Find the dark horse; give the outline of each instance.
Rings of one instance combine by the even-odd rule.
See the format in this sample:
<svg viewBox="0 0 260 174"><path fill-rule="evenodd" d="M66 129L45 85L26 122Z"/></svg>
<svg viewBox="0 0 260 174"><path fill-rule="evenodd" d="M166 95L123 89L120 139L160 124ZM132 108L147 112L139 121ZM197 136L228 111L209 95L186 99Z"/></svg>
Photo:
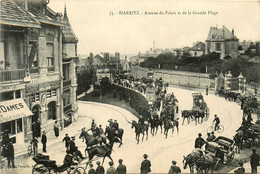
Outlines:
<svg viewBox="0 0 260 174"><path fill-rule="evenodd" d="M191 110L183 110L182 113L183 122L182 125L184 124L185 119L187 119L189 125L190 122L190 119L192 119L193 113L193 111Z"/></svg>
<svg viewBox="0 0 260 174"><path fill-rule="evenodd" d="M123 143L122 144L122 139L124 132L123 128L122 130L121 128L116 131L113 129L111 129L108 125L105 130L105 134L110 142L110 143L114 142L118 142L120 143L119 148Z"/></svg>
<svg viewBox="0 0 260 174"><path fill-rule="evenodd" d="M213 154L209 153L210 154L207 154L203 156L201 156L197 161L196 159L195 165L196 163L196 168L198 173L203 173L204 170L206 174L207 172L208 174L208 172L211 168L211 173L213 173L213 169L217 161L217 159Z"/></svg>
<svg viewBox="0 0 260 174"><path fill-rule="evenodd" d="M178 119L172 121L169 119L165 118L164 123L164 134L166 137L164 138L167 138L169 129L172 129L172 134L174 131L174 127L178 128L177 129L178 134L179 132L179 124Z"/></svg>
<svg viewBox="0 0 260 174"><path fill-rule="evenodd" d="M86 141L85 142L87 146L87 148L95 145L98 144L102 145L102 143L106 144L106 139L108 138L101 136L99 138L95 137L94 136L87 133L87 131L83 130L82 131L79 137L80 138L85 138Z"/></svg>
<svg viewBox="0 0 260 174"><path fill-rule="evenodd" d="M203 123L203 119L205 115L205 112L201 110L194 110L194 115L193 113L195 120L195 125L196 125L198 124L196 123L201 124ZM200 119L201 117L201 121L200 123Z"/></svg>
<svg viewBox="0 0 260 174"><path fill-rule="evenodd" d="M193 150L192 153L188 154L185 158L185 156L182 157L184 157L183 162L183 168L186 169L189 164L190 172L192 173L194 172L194 168L196 165L196 163L194 163L202 157L200 156L204 156L204 154L203 150L197 148Z"/></svg>
<svg viewBox="0 0 260 174"><path fill-rule="evenodd" d="M135 128L135 129L137 144L139 143L140 134L142 133L143 135L142 140L143 142L145 132L146 134L146 141L148 138L148 131L149 125L144 123L142 126L139 122L138 124L134 119L132 122L132 127L130 128Z"/></svg>
<svg viewBox="0 0 260 174"><path fill-rule="evenodd" d="M90 161L95 157L93 156L102 157L103 157L102 165L103 165L105 158L106 157L107 157L112 161L114 160L111 157L111 155L113 147L113 141L112 143L106 144L103 146L95 146L88 148L85 149L85 155L87 150L89 158L89 162Z"/></svg>

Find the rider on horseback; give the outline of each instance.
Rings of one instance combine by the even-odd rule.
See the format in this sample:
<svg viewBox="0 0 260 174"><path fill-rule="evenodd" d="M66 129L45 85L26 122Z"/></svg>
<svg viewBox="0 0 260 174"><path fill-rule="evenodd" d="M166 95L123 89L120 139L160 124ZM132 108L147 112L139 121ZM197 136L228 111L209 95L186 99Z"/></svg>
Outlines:
<svg viewBox="0 0 260 174"><path fill-rule="evenodd" d="M142 115L141 114L138 122L138 123L142 125L144 124L144 119Z"/></svg>
<svg viewBox="0 0 260 174"><path fill-rule="evenodd" d="M202 138L202 134L200 133L199 132L198 136L195 141L195 148L200 148L201 150L201 147L205 144L205 140Z"/></svg>

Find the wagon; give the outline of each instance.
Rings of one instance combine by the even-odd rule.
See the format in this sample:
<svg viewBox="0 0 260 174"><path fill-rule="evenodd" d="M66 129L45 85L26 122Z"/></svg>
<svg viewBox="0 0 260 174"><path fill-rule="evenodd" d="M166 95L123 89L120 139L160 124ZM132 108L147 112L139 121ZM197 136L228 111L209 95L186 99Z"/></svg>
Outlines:
<svg viewBox="0 0 260 174"><path fill-rule="evenodd" d="M205 121L207 121L209 117L210 111L206 103L203 98L203 95L200 93L192 93L193 101L193 105L192 110L194 111L198 111L200 113L204 113L204 117Z"/></svg>
<svg viewBox="0 0 260 174"><path fill-rule="evenodd" d="M231 162L234 158L235 153L234 148L234 144L235 144L234 140L231 139L223 136L220 136L211 142L208 142L206 146L206 153L211 153L215 155L216 156L217 151L220 150L224 155L224 164L227 164ZM217 167L218 165L220 160L218 160L216 164Z"/></svg>
<svg viewBox="0 0 260 174"><path fill-rule="evenodd" d="M45 174L54 173L61 173L66 171L67 173L71 173L71 171L75 169L77 164L70 165L66 165L58 166L56 165L56 161L54 160L50 160L48 155L43 155L39 153L39 154L34 157L33 156L33 160L37 163L33 166L32 173L33 174L42 174L47 173Z"/></svg>

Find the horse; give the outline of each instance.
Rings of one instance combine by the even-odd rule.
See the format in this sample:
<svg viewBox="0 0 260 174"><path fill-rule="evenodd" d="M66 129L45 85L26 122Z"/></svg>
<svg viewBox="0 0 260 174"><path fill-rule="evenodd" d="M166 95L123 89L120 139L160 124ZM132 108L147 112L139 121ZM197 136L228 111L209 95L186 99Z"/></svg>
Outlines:
<svg viewBox="0 0 260 174"><path fill-rule="evenodd" d="M83 130L82 131L79 137L80 138L85 138L86 141L85 142L88 148L89 147L93 146L97 144L103 145L102 144L102 143L106 144L106 140L107 138L103 136L98 137L100 138L94 137L94 136L87 133L87 131Z"/></svg>
<svg viewBox="0 0 260 174"><path fill-rule="evenodd" d="M213 169L217 161L217 159L213 154L209 153L203 156L199 156L201 157L195 161L196 168L198 173L203 173L204 170L206 174L207 172L208 174L208 172L211 168L211 173L213 173Z"/></svg>
<svg viewBox="0 0 260 174"><path fill-rule="evenodd" d="M179 124L178 119L171 121L171 120L166 118L164 122L164 134L166 137L164 138L167 138L169 129L172 129L172 134L174 131L174 127L176 126L178 134L179 132Z"/></svg>
<svg viewBox="0 0 260 174"><path fill-rule="evenodd" d="M205 115L204 111L200 110L195 110L193 114L194 116L195 121L195 125L196 125L198 124L196 123L201 124L203 123L203 119ZM200 123L200 119L201 117L201 121Z"/></svg>
<svg viewBox="0 0 260 174"><path fill-rule="evenodd" d="M111 158L111 154L113 149L113 141L112 143L106 144L104 145L106 146L95 146L88 148L88 146L85 150L85 155L87 150L89 158L89 162L90 161L94 158L94 156L101 157L103 157L102 165L103 165L105 158L106 157L107 157L112 161L114 160Z"/></svg>
<svg viewBox="0 0 260 174"><path fill-rule="evenodd" d="M196 162L199 158L200 159L201 156L204 156L204 154L203 150L202 150L198 148L194 149L191 153L186 156L182 156L184 157L183 162L183 168L186 169L189 164L190 172L192 173L194 172L194 168L196 165L195 161Z"/></svg>
<svg viewBox="0 0 260 174"><path fill-rule="evenodd" d="M189 125L190 122L190 118L191 119L193 115L193 111L191 110L183 110L182 113L183 122L182 125L183 125L186 117L187 120Z"/></svg>
<svg viewBox="0 0 260 174"><path fill-rule="evenodd" d="M105 133L104 133L107 137L111 144L111 142L117 142L121 143L119 145L120 148L121 146L123 143L122 144L122 139L124 132L124 130L120 128L121 129L116 130L118 131L111 129L108 125L105 130Z"/></svg>
<svg viewBox="0 0 260 174"><path fill-rule="evenodd" d="M142 125L138 123L134 120L133 119L131 128L135 128L135 129L137 144L139 143L140 134L142 133L143 134L142 139L143 142L145 132L146 134L146 141L148 138L148 130L149 126L148 124L144 124Z"/></svg>

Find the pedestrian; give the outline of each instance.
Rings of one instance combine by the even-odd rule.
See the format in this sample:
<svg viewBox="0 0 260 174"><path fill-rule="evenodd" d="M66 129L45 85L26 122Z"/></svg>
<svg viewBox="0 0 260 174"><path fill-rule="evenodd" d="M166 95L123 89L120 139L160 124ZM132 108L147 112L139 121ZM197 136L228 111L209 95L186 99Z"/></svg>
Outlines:
<svg viewBox="0 0 260 174"><path fill-rule="evenodd" d="M109 161L109 166L111 167L108 168L106 173L109 174L117 174L117 170L115 169L113 165L115 163L113 161Z"/></svg>
<svg viewBox="0 0 260 174"><path fill-rule="evenodd" d="M2 136L2 140L1 144L4 145L8 145L8 144L10 141L8 130L6 129L3 134Z"/></svg>
<svg viewBox="0 0 260 174"><path fill-rule="evenodd" d="M96 174L96 172L93 167L93 165L94 164L90 163L89 164L90 170L89 168L88 174Z"/></svg>
<svg viewBox="0 0 260 174"><path fill-rule="evenodd" d="M69 149L70 139L70 138L66 132L65 136L62 141L63 143L65 140L65 146L67 150Z"/></svg>
<svg viewBox="0 0 260 174"><path fill-rule="evenodd" d="M41 141L43 145L43 152L47 152L46 149L47 138L46 133L47 132L43 131L43 135L42 136Z"/></svg>
<svg viewBox="0 0 260 174"><path fill-rule="evenodd" d="M214 135L214 131L212 131L210 136L213 142L213 140L217 137Z"/></svg>
<svg viewBox="0 0 260 174"><path fill-rule="evenodd" d="M34 154L37 154L38 152L38 142L39 142L37 138L36 137L30 142L32 145Z"/></svg>
<svg viewBox="0 0 260 174"><path fill-rule="evenodd" d="M34 135L38 138L41 137L41 124L39 119L38 118L35 124L36 134Z"/></svg>
<svg viewBox="0 0 260 174"><path fill-rule="evenodd" d="M55 121L54 128L54 133L57 138L59 137L59 128L58 121Z"/></svg>
<svg viewBox="0 0 260 174"><path fill-rule="evenodd" d="M120 160L117 162L119 162L119 166L117 168L117 174L126 174L127 172L126 167L123 163L122 165L123 160L122 159L118 159Z"/></svg>
<svg viewBox="0 0 260 174"><path fill-rule="evenodd" d="M253 149L252 152L252 154L250 158L251 169L251 173L257 173L257 166L259 166L259 156L256 152L256 149Z"/></svg>
<svg viewBox="0 0 260 174"><path fill-rule="evenodd" d="M201 150L201 147L205 144L205 140L202 138L202 134L200 133L199 132L198 136L195 141L195 148L200 148Z"/></svg>
<svg viewBox="0 0 260 174"><path fill-rule="evenodd" d="M100 161L98 161L97 160L96 165L97 163L96 174L104 174L105 172L104 167L100 165Z"/></svg>
<svg viewBox="0 0 260 174"><path fill-rule="evenodd" d="M208 95L208 86L206 86L206 95Z"/></svg>
<svg viewBox="0 0 260 174"><path fill-rule="evenodd" d="M149 155L145 154L143 155L144 159L141 164L141 169L140 167L141 172L139 173L143 174L146 174L150 172L151 172L151 163L148 159L147 160L148 156Z"/></svg>
<svg viewBox="0 0 260 174"><path fill-rule="evenodd" d="M177 162L176 161L172 161L172 164L169 170L168 174L177 174L181 173L181 169L177 166L176 167Z"/></svg>
<svg viewBox="0 0 260 174"><path fill-rule="evenodd" d="M7 145L7 153L8 167L9 169L11 167L10 163L12 163L12 167L15 168L16 168L15 164L14 163L14 148L12 142L13 141L9 141L9 143Z"/></svg>
<svg viewBox="0 0 260 174"><path fill-rule="evenodd" d="M243 163L241 162L239 162L239 166L241 166L236 170L233 172L236 174L244 174L245 172L245 168L243 167Z"/></svg>

